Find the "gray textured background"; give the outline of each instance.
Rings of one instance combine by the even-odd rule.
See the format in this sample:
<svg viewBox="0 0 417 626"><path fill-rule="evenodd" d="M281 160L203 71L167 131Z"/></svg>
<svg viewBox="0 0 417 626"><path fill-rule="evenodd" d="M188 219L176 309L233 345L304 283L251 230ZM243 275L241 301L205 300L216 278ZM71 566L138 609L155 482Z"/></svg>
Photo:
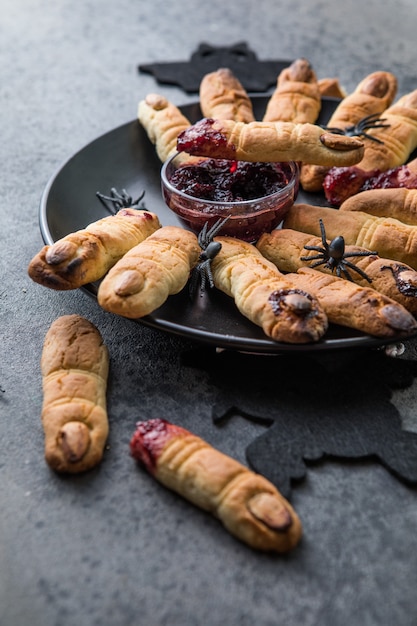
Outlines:
<svg viewBox="0 0 417 626"><path fill-rule="evenodd" d="M241 0L234 1L88 0L76 3L65 0L2 0L0 10L0 181L0 279L0 385L4 391L0 398L0 626L218 625L307 626L415 626L417 622L417 492L404 486L379 466L371 463L349 466L329 462L310 469L307 480L293 492L293 503L304 524L304 542L289 556L277 558L253 552L230 537L215 520L160 487L136 468L127 450L136 419L160 416L182 423L224 451L244 461L244 448L262 428L236 416L220 428L213 425L210 412L216 393L203 372L181 366L179 352L190 346L184 341L102 313L94 301L81 292L55 294L30 282L26 273L27 263L42 245L38 224L38 204L46 183L60 164L92 139L135 117L138 100L151 91L163 93L178 105L193 99L176 88L156 85L152 76L137 74L137 64L187 59L201 41L221 46L245 40L261 59L308 57L320 76L338 76L349 91L369 72L385 68L398 75L400 95L417 87L415 52L417 5L414 0L362 1ZM43 436L39 419L42 399L39 360L44 337L50 323L60 315L77 312L98 325L110 350L112 362L108 394L111 432L105 460L97 471L75 478L61 478L50 472L43 460ZM416 384L393 395L407 429L416 430Z"/></svg>

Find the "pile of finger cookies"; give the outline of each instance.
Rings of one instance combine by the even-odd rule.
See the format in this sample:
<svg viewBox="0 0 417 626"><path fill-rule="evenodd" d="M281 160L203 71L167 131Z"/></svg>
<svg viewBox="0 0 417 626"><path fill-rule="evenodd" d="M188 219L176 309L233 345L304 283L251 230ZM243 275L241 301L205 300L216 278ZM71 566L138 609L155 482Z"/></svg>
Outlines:
<svg viewBox="0 0 417 626"><path fill-rule="evenodd" d="M403 183L399 188L356 191L337 208L294 203L280 229L262 235L255 246L232 237L215 236L219 251L210 262L214 286L233 298L239 311L277 342L300 344L318 341L326 334L329 322L353 328L371 335L389 339L408 336L417 331L417 192ZM162 163L181 149L184 161L206 157L259 161L295 160L300 164L301 184L306 191L321 191L332 168L355 168L365 172L403 167L417 145L417 91L394 102L397 90L396 78L388 72L376 72L365 78L351 95L345 92L337 79L318 80L307 59L298 59L280 74L262 120L255 120L251 100L236 77L226 68L207 75L201 83L200 104L204 119L192 125L175 105L156 93L139 102L138 117ZM162 225L156 213L136 208L125 208L41 249L27 267L32 280L54 290L74 289L99 280L97 299L103 309L134 320L147 315L185 287L203 252L197 235L180 227ZM297 514L274 486L186 430L160 419L139 423L130 444L131 454L159 481L217 517L232 534L256 549L284 552L296 546L303 532ZM45 458L55 471L74 473L89 470L101 461L108 434L106 395L109 354L97 329L80 315L67 315L55 321L46 335L41 364L44 394L42 419L45 435ZM317 125L323 95L336 96L340 101L326 128ZM402 175L413 176L414 161ZM350 135L352 126L360 133Z"/></svg>
<svg viewBox="0 0 417 626"><path fill-rule="evenodd" d="M263 234L255 246L232 237L216 236L220 251L210 262L214 286L233 298L239 311L277 342L300 344L319 341L326 334L329 323L346 326L379 338L400 338L417 332L417 216L415 196L417 189L377 189L357 193L344 202L339 209L294 203L279 229ZM365 77L351 95L344 93L337 80L319 80L307 59L297 59L278 76L276 89L270 97L262 121L255 120L251 100L238 79L224 67L203 77L200 88L200 107L205 117L193 125L176 106L158 94L150 94L138 105L138 118L163 163L180 149L183 160L213 158L259 161L295 160L299 163L301 186L307 190L319 190L327 173L334 168L358 168L364 171L384 170L405 164L417 145L417 90L395 101L397 82L393 74L381 70ZM197 236L181 227L162 226L156 213L126 207L113 216L106 217L42 249L29 265L29 275L37 282L55 289L73 289L98 280L98 302L105 310L133 319L148 315L185 286L202 253ZM326 128L316 125L323 96L332 87L340 99ZM343 129L355 127L364 119L371 120L361 132L343 134ZM342 237L342 249L329 244Z"/></svg>
<svg viewBox="0 0 417 626"><path fill-rule="evenodd" d="M278 341L297 343L317 341L326 333L328 322L350 327L377 337L399 337L416 332L417 272L417 189L405 188L417 183L413 176L417 171L417 159L408 164L396 189L376 189L355 193L340 206L340 210L294 203L280 229L262 235L255 247L235 239L217 237L223 251L212 261L216 286L232 297L243 314L261 327L268 336ZM228 68L222 68L205 76L200 85L200 108L204 118L193 125L168 99L153 93L139 103L138 117L162 162L180 150L183 160L209 157L253 161L297 160L300 166L300 184L306 192L322 192L325 179L335 168L345 170L352 179L352 172L384 172L404 165L417 145L417 90L395 101L398 81L391 72L377 71L365 77L350 95L345 92L338 79L319 79L307 59L296 60L277 77L277 85L268 102L262 120L255 120L251 99L238 79ZM324 94L338 97L338 103L325 129L317 125ZM342 236L344 249L333 258L328 244Z"/></svg>

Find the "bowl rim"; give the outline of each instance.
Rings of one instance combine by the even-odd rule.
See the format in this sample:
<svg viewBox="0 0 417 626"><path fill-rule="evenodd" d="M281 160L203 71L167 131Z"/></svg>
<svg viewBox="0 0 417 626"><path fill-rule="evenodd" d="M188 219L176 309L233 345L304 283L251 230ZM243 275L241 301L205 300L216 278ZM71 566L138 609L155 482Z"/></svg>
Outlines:
<svg viewBox="0 0 417 626"><path fill-rule="evenodd" d="M185 153L181 151L174 154L163 163L160 174L161 178L161 183L166 187L169 192L178 194L179 196L188 201L203 203L210 206L235 207L238 205L243 207L252 205L260 202L264 200L270 200L274 198L279 198L290 193L296 186L299 181L299 164L295 161L290 161L280 162L276 164L283 163L291 168L292 177L286 186L270 194L247 200L231 201L227 201L211 200L190 195L172 185L167 176L166 171L171 162L180 155ZM229 159L217 159L210 157L202 157L202 159L223 160L233 162Z"/></svg>

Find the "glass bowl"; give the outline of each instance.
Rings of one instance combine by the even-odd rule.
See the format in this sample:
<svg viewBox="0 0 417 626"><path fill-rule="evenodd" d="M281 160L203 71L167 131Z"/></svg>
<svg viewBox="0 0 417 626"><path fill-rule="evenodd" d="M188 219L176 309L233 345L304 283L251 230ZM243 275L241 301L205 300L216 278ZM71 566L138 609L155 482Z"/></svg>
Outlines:
<svg viewBox="0 0 417 626"><path fill-rule="evenodd" d="M297 197L299 186L299 168L295 162L275 163L251 163L213 159L198 159L182 153L177 153L163 164L161 174L162 195L167 205L179 218L184 226L196 233L200 232L207 222L209 228L220 219L229 218L222 228L219 234L238 238L251 243L256 242L263 232L270 232L280 224ZM234 197L246 198L242 190L250 196L260 191L264 194L250 199L229 200L231 192ZM184 180L191 184L191 191L183 191ZM219 197L215 199L207 199L197 195L205 195L210 198L214 194ZM237 183L239 188L239 193L235 192ZM272 188L273 193L267 192Z"/></svg>

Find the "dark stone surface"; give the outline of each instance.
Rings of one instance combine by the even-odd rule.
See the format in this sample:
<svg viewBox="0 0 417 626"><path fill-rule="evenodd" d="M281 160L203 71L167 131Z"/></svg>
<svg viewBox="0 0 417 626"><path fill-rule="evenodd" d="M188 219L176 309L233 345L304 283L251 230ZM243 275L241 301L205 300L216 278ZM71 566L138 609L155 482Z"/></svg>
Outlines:
<svg viewBox="0 0 417 626"><path fill-rule="evenodd" d="M224 4L218 0L208 3L121 0L117 3L22 0L3 0L0 25L1 101L0 322L0 448L0 624L6 626L99 626L145 624L152 626L208 625L317 626L415 626L417 619L417 491L370 457L352 462L331 458L307 464L307 475L291 490L291 500L303 522L305 536L298 548L285 558L259 554L236 542L215 520L155 483L129 456L128 444L137 420L160 416L186 426L220 449L246 463L246 449L268 430L264 420L247 420L246 413L263 418L272 400L259 393L258 375L267 359L276 371L276 403L282 419L295 416L297 396L290 403L291 385L283 390L284 404L280 405L282 365L275 366L276 356L251 364L257 384L256 397L242 387L240 412L223 404L229 418L214 422L212 416L221 415L219 399L225 390L236 393L236 383L218 382L207 367L191 365L186 356L200 346L105 313L84 292L54 293L32 283L26 273L27 264L42 244L38 223L39 199L50 177L64 161L94 138L136 117L137 102L149 92L160 91L178 105L194 99L180 89L157 84L152 76L138 73L137 65L188 58L202 40L221 47L244 39L260 59L309 58L320 77L337 76L349 91L372 70L389 69L398 76L400 95L416 88L414 39L417 8L413 0L386 3L349 0L343 3L263 0ZM98 326L109 348L112 363L107 396L111 431L103 463L95 471L74 478L56 476L44 463L40 415L42 396L39 363L44 337L53 319L68 313L80 313ZM389 378L371 377L376 411L401 420L404 430L417 433L415 366L394 361ZM303 358L293 370L301 398L304 385L313 378ZM330 400L333 381L344 367L331 364L328 381ZM356 388L344 391L352 406ZM373 415L368 396L367 413Z"/></svg>

